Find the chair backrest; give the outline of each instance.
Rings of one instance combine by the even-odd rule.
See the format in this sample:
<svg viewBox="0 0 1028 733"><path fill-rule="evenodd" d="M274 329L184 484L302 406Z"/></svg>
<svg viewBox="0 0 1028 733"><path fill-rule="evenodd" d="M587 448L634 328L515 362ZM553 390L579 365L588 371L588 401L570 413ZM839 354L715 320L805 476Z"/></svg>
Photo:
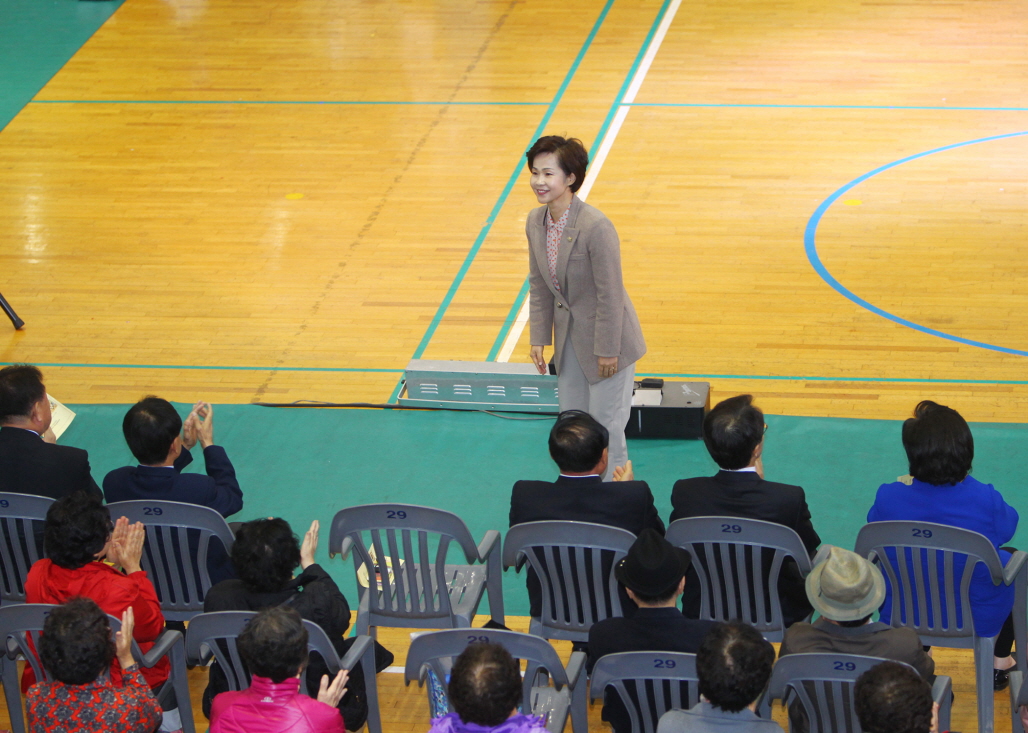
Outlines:
<svg viewBox="0 0 1028 733"><path fill-rule="evenodd" d="M367 589L358 583L361 600L368 595L368 608L374 615L401 618L447 618L452 616L450 600L446 578L446 561L450 543L457 542L469 564L480 560L477 547L465 523L457 515L440 509L402 504L371 504L341 509L333 518L329 536L329 557L352 551L355 571L369 579Z"/></svg>
<svg viewBox="0 0 1028 733"><path fill-rule="evenodd" d="M864 672L886 660L879 658L844 654L820 653L816 654L791 654L780 658L775 664L766 694L769 708L771 701L781 699L791 706L800 706L809 724L809 733L861 733L861 728L855 712L854 691L856 680Z"/></svg>
<svg viewBox="0 0 1028 733"><path fill-rule="evenodd" d="M574 521L541 521L515 525L508 530L503 546L503 564L505 568L519 566L524 558L539 577L542 593L540 632L545 638L584 640L593 624L608 617L622 616L622 609L613 568L627 553L636 538L630 531L610 526Z"/></svg>
<svg viewBox="0 0 1028 733"><path fill-rule="evenodd" d="M185 649L187 662L191 665L206 663L212 653L225 675L231 691L245 690L250 686L251 675L238 651L237 638L257 612L243 611L223 611L196 615L190 620L185 637ZM318 652L324 660L331 674L336 674L340 668L338 653L324 630L314 622L304 619L303 623L308 632L308 651ZM308 695L308 684L300 684L300 692Z"/></svg>
<svg viewBox="0 0 1028 733"><path fill-rule="evenodd" d="M25 602L24 584L28 571L35 562L44 556L42 541L42 528L49 508L54 502L53 498L31 495L8 493L0 493L0 595L3 605Z"/></svg>
<svg viewBox="0 0 1028 733"><path fill-rule="evenodd" d="M475 628L436 631L422 634L412 640L407 655L404 680L408 684L416 679L422 685L431 669L440 682L445 681L452 667L453 660L472 643L489 643L500 644L509 651L514 658L529 662L529 669L544 670L559 689L569 684L566 671L553 646L543 638L529 634L513 631ZM525 674L523 686L523 706L526 711L531 709L531 698L535 675Z"/></svg>
<svg viewBox="0 0 1028 733"><path fill-rule="evenodd" d="M595 663L590 679L590 697L594 700L602 696L607 688L612 688L623 702L631 720L633 733L654 733L661 715L671 709L689 709L699 702L698 680L695 655L677 652L654 652L638 651L617 653L603 656Z"/></svg>
<svg viewBox="0 0 1028 733"><path fill-rule="evenodd" d="M188 620L202 611L204 598L212 583L208 570L208 557L212 538L216 538L223 546L226 553L230 553L233 542L233 535L224 518L216 511L207 507L178 502L135 500L109 504L112 519L125 516L132 522L142 522L145 526L147 538L141 564L153 583L165 617L170 620Z"/></svg>
<svg viewBox="0 0 1028 733"><path fill-rule="evenodd" d="M986 536L969 530L927 522L887 521L866 524L858 533L855 552L877 563L891 588L891 618L882 618L883 623L914 628L925 644L945 644L949 646L971 646L975 637L972 608L968 591L976 564L982 563L988 568L994 583L1003 583L1003 565L995 548ZM967 639L965 644L954 644L954 639Z"/></svg>
<svg viewBox="0 0 1028 733"><path fill-rule="evenodd" d="M695 517L676 520L668 527L667 541L690 552L701 589L700 619L720 621L741 620L752 625L769 640L780 641L784 633L784 625L778 589L778 580L787 557L795 561L801 575L805 577L811 570L810 558L801 539L793 529L771 522L733 517Z"/></svg>

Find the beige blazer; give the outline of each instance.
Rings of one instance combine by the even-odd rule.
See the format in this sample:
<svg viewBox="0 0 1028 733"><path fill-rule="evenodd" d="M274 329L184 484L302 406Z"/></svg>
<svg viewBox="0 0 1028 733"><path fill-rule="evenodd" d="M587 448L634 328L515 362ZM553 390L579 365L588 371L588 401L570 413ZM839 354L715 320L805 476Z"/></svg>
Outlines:
<svg viewBox="0 0 1028 733"><path fill-rule="evenodd" d="M546 250L545 205L531 211L526 222L530 264L530 340L532 345L541 346L555 344L555 362L559 374L562 347L569 336L576 356L590 384L600 382L597 357L618 357L618 371L636 362L647 351L637 315L622 282L619 238L611 222L598 210L582 201L576 195L571 203L569 217L559 246L556 274L562 290L556 291L549 274Z"/></svg>

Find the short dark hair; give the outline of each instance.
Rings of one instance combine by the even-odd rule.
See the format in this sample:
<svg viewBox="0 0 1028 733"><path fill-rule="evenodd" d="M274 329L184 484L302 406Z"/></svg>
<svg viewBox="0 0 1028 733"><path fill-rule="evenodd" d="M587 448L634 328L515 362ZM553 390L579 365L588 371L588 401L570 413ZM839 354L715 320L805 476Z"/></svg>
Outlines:
<svg viewBox="0 0 1028 733"><path fill-rule="evenodd" d="M855 686L855 710L864 733L929 733L933 720L933 700L930 687L916 671L906 665L887 660L875 666L860 675Z"/></svg>
<svg viewBox="0 0 1028 733"><path fill-rule="evenodd" d="M131 407L123 419L123 430L124 436L132 453L141 464L148 465L163 463L167 457L172 444L181 431L183 422L175 408L166 400L153 396L148 396Z"/></svg>
<svg viewBox="0 0 1028 733"><path fill-rule="evenodd" d="M566 138L559 136L552 135L541 137L530 147L526 154L528 170L532 169L536 157L541 154L554 153L561 168L565 175L574 175L575 179L569 186L573 193L578 191L584 182L589 159L588 153L581 141L576 138Z"/></svg>
<svg viewBox="0 0 1028 733"><path fill-rule="evenodd" d="M17 364L3 368L0 372L0 421L7 421L13 418L30 416L34 404L46 396L46 391L42 378L42 373L37 367L26 364Z"/></svg>
<svg viewBox="0 0 1028 733"><path fill-rule="evenodd" d="M664 604L672 600L676 595L678 591L678 582L661 595L649 595L632 589L633 593L639 601L648 605Z"/></svg>
<svg viewBox="0 0 1028 733"><path fill-rule="evenodd" d="M738 621L715 625L704 637L697 653L696 666L699 679L699 691L711 704L728 712L740 712L759 697L769 680L775 658L774 648L754 627Z"/></svg>
<svg viewBox="0 0 1028 733"><path fill-rule="evenodd" d="M764 437L764 416L761 410L752 403L753 397L747 394L724 399L708 412L703 421L703 440L712 458L722 469L736 470L748 467L754 451Z"/></svg>
<svg viewBox="0 0 1028 733"><path fill-rule="evenodd" d="M81 597L73 597L47 615L39 642L39 656L44 667L56 680L71 685L81 685L93 682L108 668L115 657L116 650L107 616L92 599Z"/></svg>
<svg viewBox="0 0 1028 733"><path fill-rule="evenodd" d="M476 642L467 646L454 662L448 686L448 697L463 723L491 727L498 726L506 720L522 699L522 680L518 664L504 647L495 643Z"/></svg>
<svg viewBox="0 0 1028 733"><path fill-rule="evenodd" d="M550 432L549 439L549 453L561 471L579 473L591 470L602 460L603 450L607 448L609 443L609 434L607 429L586 412L579 410L570 410L560 413Z"/></svg>
<svg viewBox="0 0 1028 733"><path fill-rule="evenodd" d="M300 544L287 521L280 518L254 520L242 524L236 532L231 552L231 561L237 575L252 592L280 592L292 578L294 569L300 564Z"/></svg>
<svg viewBox="0 0 1028 733"><path fill-rule="evenodd" d="M95 560L98 553L102 551L113 529L108 508L101 503L100 497L81 491L77 491L54 502L48 510L44 527L44 546L47 556L54 564L67 569L77 569Z"/></svg>
<svg viewBox="0 0 1028 733"><path fill-rule="evenodd" d="M237 641L238 651L251 673L261 677L269 678L277 684L297 675L306 663L308 656L308 633L297 610L289 606L273 606L259 612L239 635Z"/></svg>
<svg viewBox="0 0 1028 733"><path fill-rule="evenodd" d="M908 457L910 474L920 481L934 485L950 485L962 482L971 471L974 455L974 441L968 424L958 412L948 407L927 400L919 403L914 410L914 416L904 422L902 430L902 441Z"/></svg>

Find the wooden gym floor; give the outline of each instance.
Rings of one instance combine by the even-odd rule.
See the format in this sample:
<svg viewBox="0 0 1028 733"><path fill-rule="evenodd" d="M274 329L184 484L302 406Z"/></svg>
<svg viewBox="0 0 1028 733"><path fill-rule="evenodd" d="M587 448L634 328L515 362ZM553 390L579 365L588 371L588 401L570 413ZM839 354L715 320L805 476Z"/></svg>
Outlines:
<svg viewBox="0 0 1028 733"><path fill-rule="evenodd" d="M708 378L717 396L752 391L767 411L785 414L899 418L921 398L938 397L976 420L1020 421L1028 380L1023 370L1028 338L1023 316L1025 206L1026 50L1020 4L1011 0L887 2L599 0L409 1L306 0L286 5L227 0L128 0L0 134L0 288L29 324L24 332L0 336L0 361L45 363L54 393L67 402L129 402L146 390L189 402L201 390L210 401L388 401L409 358L496 359L523 297L527 255L522 223L533 204L521 152L541 132L579 135L594 152L609 144L588 199L612 218L622 238L625 278L644 325L650 353L638 364L639 373ZM526 361L527 336L520 337L510 358Z"/></svg>
<svg viewBox="0 0 1028 733"><path fill-rule="evenodd" d="M528 266L523 223L532 206L522 153L539 133L580 136L596 159L588 200L610 216L621 235L625 277L650 346L638 373L710 380L714 399L748 390L769 413L898 419L929 396L954 406L972 420L1021 422L1027 387L1025 156L1028 150L1023 5L1015 0L888 1L498 0L300 0L289 4L237 0L128 0L0 134L0 289L29 324L23 332L0 331L0 361L43 364L53 394L68 403L130 402L150 391L175 400L388 402L410 358L483 359L527 360L528 336L515 330ZM968 673L958 689L957 730L974 730ZM424 694L401 690L390 675L385 707L409 711ZM389 730L422 730L420 711L404 726L388 712Z"/></svg>

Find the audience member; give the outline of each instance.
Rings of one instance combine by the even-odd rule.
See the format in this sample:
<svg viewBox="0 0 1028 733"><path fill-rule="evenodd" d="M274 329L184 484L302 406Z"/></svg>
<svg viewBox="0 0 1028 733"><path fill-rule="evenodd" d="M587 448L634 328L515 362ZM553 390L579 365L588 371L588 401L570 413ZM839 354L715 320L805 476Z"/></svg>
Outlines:
<svg viewBox="0 0 1028 733"><path fill-rule="evenodd" d="M135 662L131 649L134 621L132 607L127 608L122 615L122 628L112 642L108 616L89 598L73 598L47 615L39 645L39 657L44 667L55 680L37 683L26 694L26 708L29 733L51 733L55 731L75 731L79 733L152 733L161 721L161 709ZM103 674L116 658L122 671L122 685L116 685Z"/></svg>
<svg viewBox="0 0 1028 733"><path fill-rule="evenodd" d="M606 468L608 459L608 430L585 412L572 410L560 414L549 434L549 452L561 473L555 482L521 480L514 485L511 498L510 526L534 521L557 520L589 522L623 528L637 535L645 528L652 528L662 535L666 529L657 512L651 491L645 482L634 480L631 463L614 469L614 482L603 482L601 477ZM530 568L527 578L531 617L541 616L542 592L538 578Z"/></svg>
<svg viewBox="0 0 1028 733"><path fill-rule="evenodd" d="M766 481L762 461L766 425L762 411L753 404L750 394L725 399L708 412L703 421L703 438L708 451L721 470L714 476L680 480L673 486L671 522L686 517L724 516L754 519L777 523L795 530L812 558L821 541L811 522L811 517L802 487ZM784 619L787 626L808 616L811 611L804 588L804 580L795 562L790 559L784 564L779 578L778 589ZM693 567L688 573L683 599L683 613L693 619L699 616L702 589ZM773 551L765 552L765 567L769 569Z"/></svg>
<svg viewBox="0 0 1028 733"><path fill-rule="evenodd" d="M970 475L974 454L974 441L966 420L955 410L930 401L922 401L915 409L913 417L905 421L902 430L902 441L908 457L911 480L881 485L867 517L868 522L897 520L930 522L968 529L986 536L998 550L1002 562L1006 564L1012 555L1008 548L1000 548L1014 536L1019 518L1018 512L1004 501L1000 494L992 485L979 482ZM1009 685L1009 672L1015 663L1011 654L1014 638L1011 611L1014 601L1015 586L994 585L987 568L980 564L974 569L969 592L975 630L981 636L996 636L994 664L994 686L997 692ZM881 619L892 619L891 589L887 585L885 599L881 609ZM966 557L959 556L954 560L953 574L959 579L966 564ZM926 554L923 559L924 572L929 572ZM938 569L940 580L945 571L940 562Z"/></svg>
<svg viewBox="0 0 1028 733"><path fill-rule="evenodd" d="M214 444L213 425L213 406L205 402L197 402L184 423L173 405L164 399L151 396L143 399L130 408L123 421L123 431L127 444L140 465L121 467L108 473L103 482L103 491L108 502L135 500L149 500L183 502L208 507L227 517L242 509L243 499L234 469L223 447ZM213 539L208 549L207 568L212 584L235 577L226 550L220 541ZM206 474L181 472L193 461L190 450L198 442L202 445ZM199 547L200 531L191 529L188 533L190 552L195 555Z"/></svg>
<svg viewBox="0 0 1028 733"><path fill-rule="evenodd" d="M105 613L118 617L131 607L134 614L133 636L144 653L148 651L164 628L164 618L152 583L140 566L145 533L142 523L130 525L124 516L112 525L108 508L101 504L99 497L81 492L76 492L55 502L48 511L45 526L45 549L48 557L33 563L26 580L26 602L59 604L79 595L93 600ZM151 687L157 689L166 681L169 673L169 662L165 657L153 667L141 669L141 673ZM122 685L122 670L117 658L110 671L111 682L116 686ZM23 691L36 682L32 668L26 666L23 676ZM103 563L103 558L115 566Z"/></svg>
<svg viewBox="0 0 1028 733"><path fill-rule="evenodd" d="M231 553L232 564L239 578L224 581L211 588L204 601L204 612L236 610L241 611L259 611L269 607L285 605L293 607L302 617L319 625L332 641L341 658L352 645L355 639L345 637L352 617L350 607L334 581L314 559L319 537L319 523L315 519L300 545L285 519L269 518L243 523L237 531ZM347 694L341 698L339 706L348 730L357 730L363 725L368 713L368 703L362 669L358 663L351 671ZM210 667L209 681L203 697L203 711L209 718L212 698L228 689L228 680L216 663ZM329 670L321 656L315 653L310 660L310 672L307 677L310 696L317 696L319 678ZM392 664L393 655L376 642L376 672ZM301 574L294 578L293 571L299 564Z"/></svg>
<svg viewBox="0 0 1028 733"><path fill-rule="evenodd" d="M877 665L862 674L857 680L854 693L856 714L864 733L935 733L938 729L938 705L933 702L930 686L916 672L904 665L888 660Z"/></svg>
<svg viewBox="0 0 1028 733"><path fill-rule="evenodd" d="M127 444L140 465L122 467L109 472L103 482L103 491L108 502L135 500L157 500L190 503L208 507L227 517L243 509L243 498L233 467L223 447L214 444L213 425L213 406L204 402L197 402L184 423L171 402L150 395L138 402L127 413L123 421L123 431ZM190 451L198 441L202 447L207 475L181 472L193 461Z"/></svg>
<svg viewBox="0 0 1028 733"><path fill-rule="evenodd" d="M247 690L223 692L215 697L212 707L210 733L277 733L284 730L293 733L343 733L344 721L336 707L346 691L347 671L342 669L331 682L328 675L322 676L316 698L300 694L298 690L308 655L308 633L298 612L287 606L273 606L258 613L238 637L237 644L242 659L252 673L251 685Z"/></svg>
<svg viewBox="0 0 1028 733"><path fill-rule="evenodd" d="M522 678L518 664L504 647L497 644L479 642L470 644L454 661L448 686L448 698L455 711L433 720L430 733L547 733L541 718L517 712L523 696Z"/></svg>
<svg viewBox="0 0 1028 733"><path fill-rule="evenodd" d="M100 489L91 475L87 452L81 449L55 444L56 438L50 428L52 417L51 404L39 369L34 366L21 364L0 369L0 492L30 494L58 499L79 490L102 497Z"/></svg>
<svg viewBox="0 0 1028 733"><path fill-rule="evenodd" d="M718 624L705 636L697 654L696 663L701 701L689 710L672 710L663 715L658 724L657 733L713 733L717 731L740 731L756 733L781 733L781 727L772 720L759 718L755 712L758 701L770 678L775 657L774 648L752 627L742 622L732 622L725 624Z"/></svg>
<svg viewBox="0 0 1028 733"><path fill-rule="evenodd" d="M684 550L675 547L654 530L647 528L642 531L625 558L615 566L615 575L639 609L631 618L609 618L598 622L591 627L588 640L588 669L590 673L597 660L608 654L633 651L660 651L696 653L705 634L714 626L715 622L689 619L683 616L676 607L685 583L685 573L690 564L689 554ZM609 688L605 693L602 719L610 723L615 733L632 733L631 720L619 695Z"/></svg>
<svg viewBox="0 0 1028 733"><path fill-rule="evenodd" d="M807 596L820 617L814 624L798 622L786 631L778 656L800 653L830 653L853 654L890 659L911 664L928 683L934 680L934 661L925 651L916 632L906 627L894 627L870 620L885 596L885 581L880 571L870 561L848 550L832 546L828 557L813 568L806 581ZM794 733L804 733L810 728L801 705L790 706L790 730Z"/></svg>

